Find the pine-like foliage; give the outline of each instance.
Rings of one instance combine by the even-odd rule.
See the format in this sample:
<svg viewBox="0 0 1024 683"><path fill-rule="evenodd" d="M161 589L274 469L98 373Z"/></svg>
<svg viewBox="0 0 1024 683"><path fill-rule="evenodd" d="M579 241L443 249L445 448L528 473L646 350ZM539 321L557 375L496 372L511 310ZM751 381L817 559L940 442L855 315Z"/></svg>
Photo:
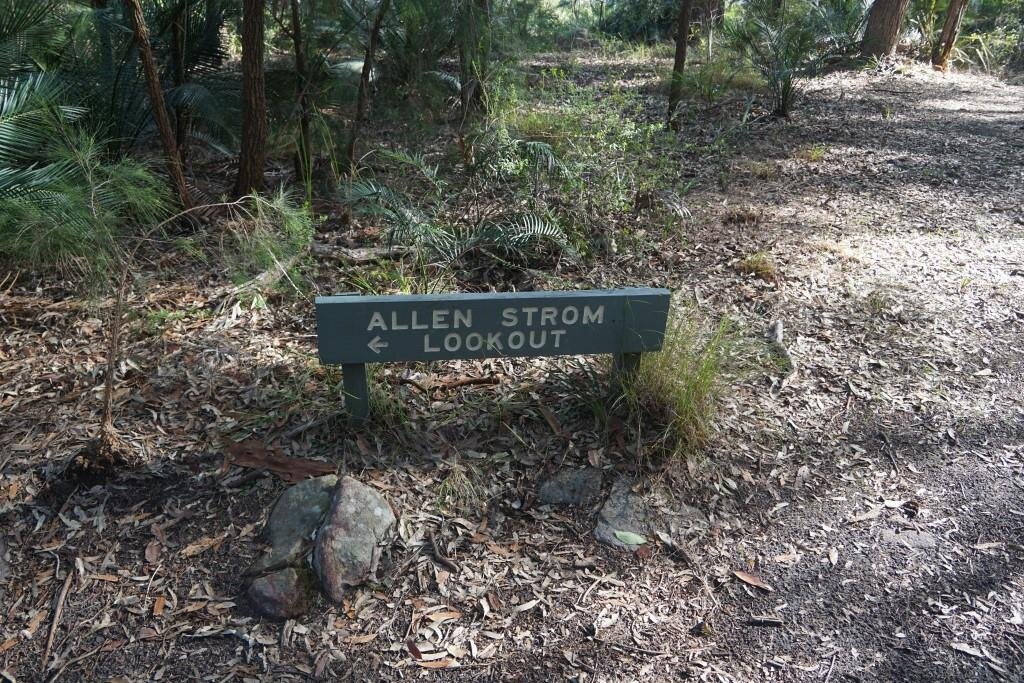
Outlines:
<svg viewBox="0 0 1024 683"><path fill-rule="evenodd" d="M168 209L162 183L139 164L110 154L83 125L89 110L67 103L75 83L60 69L68 35L74 28L63 3L34 0L0 0L0 256L40 265L54 265L95 274L103 272L116 250L116 238L131 223L151 224Z"/></svg>
<svg viewBox="0 0 1024 683"><path fill-rule="evenodd" d="M437 168L426 163L422 156L393 151L384 153L388 159L413 170L427 183L427 195L415 202L407 195L375 181L353 181L342 188L341 199L362 213L379 217L388 230L390 241L395 244L414 246L422 257L444 267L452 267L474 254L500 259L525 261L537 253L544 244L573 258L577 252L560 226L546 218L533 214L497 215L473 221L449 219L452 213L449 203L455 196L438 177Z"/></svg>
<svg viewBox="0 0 1024 683"><path fill-rule="evenodd" d="M746 53L754 66L765 79L770 91L772 114L776 116L788 116L797 98L801 80L813 74L820 60L819 42L812 26L801 17L788 15L771 0L751 0L746 4L743 19L726 24L726 30L740 49Z"/></svg>

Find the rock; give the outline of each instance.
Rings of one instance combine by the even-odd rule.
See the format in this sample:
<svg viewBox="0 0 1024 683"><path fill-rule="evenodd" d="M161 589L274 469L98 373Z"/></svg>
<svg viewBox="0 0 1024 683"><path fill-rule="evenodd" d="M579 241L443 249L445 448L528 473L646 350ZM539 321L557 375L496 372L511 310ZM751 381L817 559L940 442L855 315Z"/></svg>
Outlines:
<svg viewBox="0 0 1024 683"><path fill-rule="evenodd" d="M331 494L338 480L334 474L304 480L285 490L276 501L265 528L266 539L271 548L258 559L251 571L256 574L292 565L299 565L305 550L309 548L312 537L327 512L331 499Z"/></svg>
<svg viewBox="0 0 1024 683"><path fill-rule="evenodd" d="M614 482L609 496L599 514L597 525L594 532L597 540L610 546L634 550L638 545L624 542L616 536L616 531L637 534L646 538L650 533L647 507L642 497L631 491L630 481L625 477L620 477Z"/></svg>
<svg viewBox="0 0 1024 683"><path fill-rule="evenodd" d="M629 550L636 550L640 544L630 542L634 534L643 537L649 544L658 540L664 543L680 547L705 534L709 527L706 516L699 510L691 506L677 503L672 505L664 504L655 507L643 496L632 491L630 478L621 477L613 483L611 492L600 512L594 534L598 541L612 546Z"/></svg>
<svg viewBox="0 0 1024 683"><path fill-rule="evenodd" d="M285 619L297 617L305 613L311 606L315 590L315 582L309 569L288 567L254 579L248 588L248 597L256 610L265 616L276 619Z"/></svg>
<svg viewBox="0 0 1024 683"><path fill-rule="evenodd" d="M538 499L542 504L555 505L587 505L600 498L602 482L602 474L600 470L588 467L580 470L568 469L559 471L540 486L538 493Z"/></svg>
<svg viewBox="0 0 1024 683"><path fill-rule="evenodd" d="M880 535L881 542L889 544L895 544L902 545L917 549L930 549L935 548L938 544L938 540L934 534L928 532L912 530L895 531L890 529L883 529Z"/></svg>
<svg viewBox="0 0 1024 683"><path fill-rule="evenodd" d="M331 600L341 602L346 587L362 584L374 576L383 546L390 542L397 521L388 501L376 490L350 477L345 477L335 486L327 517L317 535L313 555L313 565L320 579L324 591Z"/></svg>

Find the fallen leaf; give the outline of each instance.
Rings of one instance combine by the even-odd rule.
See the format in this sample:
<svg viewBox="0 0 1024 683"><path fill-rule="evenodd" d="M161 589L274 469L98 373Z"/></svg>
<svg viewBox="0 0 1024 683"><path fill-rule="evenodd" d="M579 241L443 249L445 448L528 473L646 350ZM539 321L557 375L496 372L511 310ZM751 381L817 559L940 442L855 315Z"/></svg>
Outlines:
<svg viewBox="0 0 1024 683"><path fill-rule="evenodd" d="M205 537L189 545L181 551L181 556L186 557L191 557L206 551L219 543L222 539L217 536L208 536L210 537Z"/></svg>
<svg viewBox="0 0 1024 683"><path fill-rule="evenodd" d="M335 473L338 468L335 464L323 461L288 457L269 452L261 441L250 439L229 446L224 449L224 463L222 471L226 471L230 465L254 469L265 469L273 473L285 482L296 483L305 479Z"/></svg>
<svg viewBox="0 0 1024 683"><path fill-rule="evenodd" d="M417 660L421 660L423 657L423 655L419 648L416 645L413 639L406 639L406 646L411 655Z"/></svg>
<svg viewBox="0 0 1024 683"><path fill-rule="evenodd" d="M761 578L754 574L740 570L735 570L732 574L745 583L772 593L775 589L761 579Z"/></svg>
<svg viewBox="0 0 1024 683"><path fill-rule="evenodd" d="M455 660L448 658L441 659L432 661L417 661L418 665L424 668L436 669L453 667L458 665Z"/></svg>
<svg viewBox="0 0 1024 683"><path fill-rule="evenodd" d="M618 530L613 533L617 539L623 543L629 545L642 545L647 543L647 539L642 535L627 531L618 531Z"/></svg>
<svg viewBox="0 0 1024 683"><path fill-rule="evenodd" d="M2 643L0 643L0 654L10 649L16 645L18 641L14 638L10 638Z"/></svg>
<svg viewBox="0 0 1024 683"><path fill-rule="evenodd" d="M541 601L538 599L532 600L512 608L512 611L518 613L527 611L531 609L537 605Z"/></svg>
<svg viewBox="0 0 1024 683"><path fill-rule="evenodd" d="M109 639L102 644L100 648L100 652L112 652L117 650L124 646L127 641L120 639Z"/></svg>
<svg viewBox="0 0 1024 683"><path fill-rule="evenodd" d="M556 436L566 436L561 426L552 411L543 404L538 404L538 407L549 427Z"/></svg>
<svg viewBox="0 0 1024 683"><path fill-rule="evenodd" d="M161 552L162 546L159 541L154 539L148 543L145 549L144 554L146 561L151 564L156 564L159 560Z"/></svg>
<svg viewBox="0 0 1024 683"><path fill-rule="evenodd" d="M828 556L830 562L834 567L837 563L838 559L838 550L834 547L829 549Z"/></svg>
<svg viewBox="0 0 1024 683"><path fill-rule="evenodd" d="M987 659L986 655L981 650L966 643L959 642L955 642L950 644L952 649L977 658Z"/></svg>
<svg viewBox="0 0 1024 683"><path fill-rule="evenodd" d="M346 642L350 644L365 644L377 639L377 632L369 634L363 634L353 635L347 638Z"/></svg>
<svg viewBox="0 0 1024 683"><path fill-rule="evenodd" d="M165 606L166 602L165 598L162 596L158 596L154 604L153 611L154 616L161 616Z"/></svg>
<svg viewBox="0 0 1024 683"><path fill-rule="evenodd" d="M854 523L866 521L877 518L880 516L883 507L879 506L880 507L874 507L863 513L854 516L849 519L849 523Z"/></svg>
<svg viewBox="0 0 1024 683"><path fill-rule="evenodd" d="M435 623L451 620L456 620L462 617L462 613L457 611L439 611L427 615L429 620Z"/></svg>

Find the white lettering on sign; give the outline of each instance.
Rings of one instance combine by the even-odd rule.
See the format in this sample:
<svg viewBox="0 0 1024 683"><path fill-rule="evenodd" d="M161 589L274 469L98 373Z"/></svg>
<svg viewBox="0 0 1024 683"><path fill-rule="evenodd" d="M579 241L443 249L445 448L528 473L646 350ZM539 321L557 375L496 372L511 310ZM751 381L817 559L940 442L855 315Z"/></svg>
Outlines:
<svg viewBox="0 0 1024 683"><path fill-rule="evenodd" d="M410 313L408 318L403 318L396 310L390 313L390 325L380 312L372 312L366 331L380 330L386 331L425 330L472 328L472 310L462 310L436 309L431 312L429 321L419 319L420 313L414 310ZM449 316L452 316L452 324L448 322Z"/></svg>
<svg viewBox="0 0 1024 683"><path fill-rule="evenodd" d="M433 309L428 313L414 310L404 314L394 310L387 316L378 311L371 312L367 332L379 331L384 332L413 330L426 332L423 336L423 353L455 353L460 351L477 352L482 351L493 352L518 351L525 348L540 350L549 347L559 349L569 327L584 325L602 325L605 320L605 305L570 306L536 306L506 307L501 310L500 325L505 328L524 326L532 329L523 331L453 332L431 336L434 331L471 330L473 326L473 313L471 309L448 308ZM378 335L368 345L376 354L388 344Z"/></svg>
<svg viewBox="0 0 1024 683"><path fill-rule="evenodd" d="M570 326L578 324L604 324L605 305L600 305L596 307L584 306L582 312L575 306L566 306L560 309L556 307L523 307L519 308L509 307L502 309L501 316L501 326L506 327L517 327L522 320L527 327L539 326L543 327L561 325Z"/></svg>

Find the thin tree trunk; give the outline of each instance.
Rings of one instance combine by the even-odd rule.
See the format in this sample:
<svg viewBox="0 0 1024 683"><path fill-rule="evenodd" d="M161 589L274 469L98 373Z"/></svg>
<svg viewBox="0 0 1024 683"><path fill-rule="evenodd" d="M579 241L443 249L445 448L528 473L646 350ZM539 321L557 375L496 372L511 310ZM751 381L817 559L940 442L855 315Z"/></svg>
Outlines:
<svg viewBox="0 0 1024 683"><path fill-rule="evenodd" d="M482 83L490 57L490 11L489 0L463 0L464 23L460 48L460 99L463 111L463 120L470 115L483 111L485 107Z"/></svg>
<svg viewBox="0 0 1024 683"><path fill-rule="evenodd" d="M358 88L356 108L346 157L349 175L354 174L356 167L356 149L362 126L366 116L369 101L370 81L382 24L390 6L390 0L381 0L369 37L364 57L364 62Z"/></svg>
<svg viewBox="0 0 1024 683"><path fill-rule="evenodd" d="M167 167L182 206L187 209L191 207L191 201L184 177L174 136L164 101L163 92L149 40L148 31L139 0L123 0L133 26L134 36L147 82L153 116L159 132L165 152Z"/></svg>
<svg viewBox="0 0 1024 683"><path fill-rule="evenodd" d="M113 470L128 465L131 451L119 436L113 423L113 398L116 373L122 346L121 336L122 332L124 305L129 274L128 264L124 262L117 287L116 297L107 332L107 354L104 383L103 400L100 424L100 433L92 450L91 459L79 463L85 468L103 470Z"/></svg>
<svg viewBox="0 0 1024 683"><path fill-rule="evenodd" d="M962 22L968 8L968 0L950 0L944 25L939 39L932 52L932 62L933 66L944 71L948 68L948 61L960 32Z"/></svg>
<svg viewBox="0 0 1024 683"><path fill-rule="evenodd" d="M264 189L264 164L268 131L267 120L264 69L264 0L244 0L242 24L242 98L243 108L239 167L235 187L236 197Z"/></svg>
<svg viewBox="0 0 1024 683"><path fill-rule="evenodd" d="M676 20L675 55L670 87L666 122L669 127L675 128L675 116L682 97L683 87L683 76L687 54L691 13L694 0L680 0Z"/></svg>
<svg viewBox="0 0 1024 683"><path fill-rule="evenodd" d="M188 5L182 5L172 23L172 44L173 80L175 87L179 88L185 84L187 76L185 72L185 43L186 39L184 27L185 16L188 9ZM184 105L180 105L175 108L175 135L181 163L184 167L187 160L188 152L188 140L191 118L189 107Z"/></svg>
<svg viewBox="0 0 1024 683"><path fill-rule="evenodd" d="M866 57L887 57L894 53L901 35L903 21L911 0L875 0L869 11L865 33L861 47L861 54Z"/></svg>
<svg viewBox="0 0 1024 683"><path fill-rule="evenodd" d="M304 40L303 42L300 0L291 0L292 32L296 77L298 93L299 121L299 136L296 169L296 174L307 187L307 201L309 197L309 186L311 179L312 145L311 134L311 105L308 91L309 85Z"/></svg>

